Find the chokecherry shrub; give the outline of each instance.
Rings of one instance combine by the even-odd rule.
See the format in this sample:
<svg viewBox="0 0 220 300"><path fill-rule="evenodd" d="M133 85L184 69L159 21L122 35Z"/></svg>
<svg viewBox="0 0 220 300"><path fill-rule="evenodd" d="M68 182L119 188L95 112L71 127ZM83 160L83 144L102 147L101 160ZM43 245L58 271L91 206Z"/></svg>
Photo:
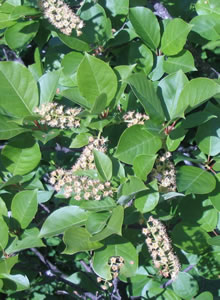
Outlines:
<svg viewBox="0 0 220 300"><path fill-rule="evenodd" d="M9 300L24 299L33 300L54 299L99 299L216 300L220 297L220 73L220 0L38 0L5 0L0 2L0 256L0 298Z"/></svg>

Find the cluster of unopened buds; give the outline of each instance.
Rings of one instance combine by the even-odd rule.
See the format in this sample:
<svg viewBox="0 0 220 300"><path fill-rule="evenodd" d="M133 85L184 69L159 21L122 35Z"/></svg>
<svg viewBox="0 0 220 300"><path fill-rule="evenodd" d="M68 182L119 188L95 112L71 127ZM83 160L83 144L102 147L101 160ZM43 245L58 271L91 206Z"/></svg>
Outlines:
<svg viewBox="0 0 220 300"><path fill-rule="evenodd" d="M50 103L43 104L39 107L36 107L34 110L35 113L39 114L41 118L39 121L40 124L46 124L51 127L64 129L65 128L76 128L80 126L80 120L78 116L82 109L78 108L69 108L64 110L64 106L62 105L58 105L57 103L53 102L48 102Z"/></svg>
<svg viewBox="0 0 220 300"><path fill-rule="evenodd" d="M120 270L124 265L124 258L121 256L112 256L111 258L110 256L108 263L110 266L110 271L113 279L116 279L114 278L118 277ZM97 282L102 283L101 287L103 290L107 290L108 288L112 286L112 283L103 279L104 278L98 277L97 278Z"/></svg>
<svg viewBox="0 0 220 300"><path fill-rule="evenodd" d="M128 111L123 117L124 121L127 123L127 127L130 127L137 124L143 125L145 121L149 119L149 118L150 117L145 114L143 114L138 112L132 111Z"/></svg>
<svg viewBox="0 0 220 300"><path fill-rule="evenodd" d="M50 23L60 30L63 34L67 35L71 35L73 29L76 30L77 37L78 35L79 37L82 33L81 29L83 28L84 24L82 20L74 13L68 5L61 0L41 0L41 5L43 9L44 15L49 21Z"/></svg>
<svg viewBox="0 0 220 300"><path fill-rule="evenodd" d="M154 266L159 270L159 274L166 278L170 276L172 280L175 280L180 270L180 265L179 261L177 257L173 252L172 245L171 247L171 242L167 235L165 226L158 220L150 216L147 222L147 228L142 229L142 233L146 236L146 243L153 260Z"/></svg>
<svg viewBox="0 0 220 300"><path fill-rule="evenodd" d="M171 153L169 152L165 152L164 154L160 156L156 159L154 168L152 170L150 175L152 179L155 178L157 179L159 186L159 192L163 192L163 193L176 191L176 177L175 168L174 164L171 159Z"/></svg>

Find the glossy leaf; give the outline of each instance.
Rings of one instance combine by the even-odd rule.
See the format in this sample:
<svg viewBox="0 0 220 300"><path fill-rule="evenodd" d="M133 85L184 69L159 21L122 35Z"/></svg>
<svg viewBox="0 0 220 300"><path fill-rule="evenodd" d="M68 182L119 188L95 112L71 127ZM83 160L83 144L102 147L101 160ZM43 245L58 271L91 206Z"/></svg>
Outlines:
<svg viewBox="0 0 220 300"><path fill-rule="evenodd" d="M11 120L2 116L0 116L0 139L3 140L7 140L24 132L30 131L28 129L24 128Z"/></svg>
<svg viewBox="0 0 220 300"><path fill-rule="evenodd" d="M213 175L205 170L203 169L191 166L183 166L178 170L177 175L177 188L179 192L187 191L185 192L188 193L201 194L205 194L209 193L214 190L214 189L216 185L216 181Z"/></svg>
<svg viewBox="0 0 220 300"><path fill-rule="evenodd" d="M134 74L127 79L127 81L130 85L133 91L136 96L141 102L144 108L146 113L150 116L151 119L158 120L164 120L164 115L160 100L157 95L153 84L150 80L147 79L145 75L141 74Z"/></svg>
<svg viewBox="0 0 220 300"><path fill-rule="evenodd" d="M36 190L32 191L22 191L16 194L13 199L11 207L13 219L14 217L19 223L22 229L25 229L31 222L35 215L37 211L38 206L37 197L37 192Z"/></svg>
<svg viewBox="0 0 220 300"><path fill-rule="evenodd" d="M136 32L148 47L149 47L153 50L155 50L158 48L160 40L160 28L157 19L151 10L147 8L143 7L135 7L130 9L129 13L129 17L132 24Z"/></svg>
<svg viewBox="0 0 220 300"><path fill-rule="evenodd" d="M41 77L38 82L39 83L40 91L40 105L45 104L52 101L56 92L57 86L58 88L58 83L61 71L62 70L58 70L56 71L48 72L46 73L42 76Z"/></svg>
<svg viewBox="0 0 220 300"><path fill-rule="evenodd" d="M95 234L101 231L105 226L108 220L111 215L111 213L109 212L95 212L90 214L89 215L86 224L86 228L89 233L91 234Z"/></svg>
<svg viewBox="0 0 220 300"><path fill-rule="evenodd" d="M74 225L83 225L87 219L87 213L82 209L77 206L66 206L56 210L47 217L41 228L39 237L47 237L56 235L62 233ZM53 225L56 224L56 226Z"/></svg>
<svg viewBox="0 0 220 300"><path fill-rule="evenodd" d="M220 118L215 118L211 120L200 126L199 127L196 135L196 139L199 149L206 154L210 156L214 156L219 154L220 152L220 129L219 125L220 121Z"/></svg>
<svg viewBox="0 0 220 300"><path fill-rule="evenodd" d="M14 25L8 28L5 33L5 38L9 47L14 50L17 50L27 46L28 43L30 43L37 33L39 26L39 22L38 22L31 20L32 21L18 22Z"/></svg>
<svg viewBox="0 0 220 300"><path fill-rule="evenodd" d="M188 82L188 80L185 74L184 74L181 70L176 73L173 73L167 76L162 80L160 82L158 86L160 87L162 95L165 108L166 109L164 109L167 120L171 120L175 118L177 115L178 110L179 112L180 100L180 95L184 87Z"/></svg>
<svg viewBox="0 0 220 300"><path fill-rule="evenodd" d="M41 159L41 154L39 146L31 137L24 134L17 137L16 137L7 144L2 151L2 153L1 158L4 165L13 175L22 175L26 174L34 169L39 163Z"/></svg>
<svg viewBox="0 0 220 300"><path fill-rule="evenodd" d="M10 114L17 117L23 117L27 116L32 115L33 108L38 105L38 91L36 83L29 70L22 65L16 62L0 62L0 80L1 84L0 89L0 110L6 114Z"/></svg>
<svg viewBox="0 0 220 300"><path fill-rule="evenodd" d="M220 12L219 1L217 0L209 0L207 3L206 0L198 0L195 6L197 14L200 15L218 14L220 17Z"/></svg>
<svg viewBox="0 0 220 300"><path fill-rule="evenodd" d="M175 55L179 53L183 48L186 42L187 36L192 28L193 26L187 23L181 19L180 18L176 18L172 20L171 20L166 27L162 37L161 44L161 49L164 54L169 55Z"/></svg>
<svg viewBox="0 0 220 300"><path fill-rule="evenodd" d="M106 211L112 210L115 206L116 208L116 203L113 199L109 197L99 201L85 201L79 206L82 208L89 211L103 211L108 210Z"/></svg>
<svg viewBox="0 0 220 300"><path fill-rule="evenodd" d="M220 23L219 16L217 15L211 14L213 15L203 15L197 16L192 19L190 23L193 25L193 29L192 30L194 31L204 38L208 40L214 41L219 39L220 37L220 33L219 29L220 27Z"/></svg>
<svg viewBox="0 0 220 300"><path fill-rule="evenodd" d="M129 4L129 0L122 0L119 2L116 0L107 0L105 4L105 1L101 0L100 2L99 0L100 5L106 6L106 8L110 11L112 16L116 17L118 15L126 15L128 14Z"/></svg>
<svg viewBox="0 0 220 300"><path fill-rule="evenodd" d="M134 204L138 211L139 211L142 213L146 213L152 211L157 205L159 201L159 192L155 191L146 191L146 192L138 194L136 197L135 202Z"/></svg>
<svg viewBox="0 0 220 300"><path fill-rule="evenodd" d="M42 241L38 236L39 234L39 230L36 228L32 228L24 231L20 238L15 237L15 238L11 244L10 244L6 250L6 253L10 255L11 254L17 252L34 247L43 247L45 246Z"/></svg>
<svg viewBox="0 0 220 300"><path fill-rule="evenodd" d="M170 74L178 71L181 70L185 73L198 70L195 67L194 63L194 59L190 51L186 50L182 50L181 52L174 56L167 57L164 61L163 64L164 69L166 73Z"/></svg>
<svg viewBox="0 0 220 300"><path fill-rule="evenodd" d="M74 254L81 251L85 251L94 250L99 248L103 246L103 244L99 242L95 241L95 242L90 241L91 234L90 236L90 234L85 228L79 227L80 228L72 227L65 231L63 239L64 243L66 246L65 250L62 252L65 254Z"/></svg>
<svg viewBox="0 0 220 300"><path fill-rule="evenodd" d="M128 241L122 237L114 236L115 237L108 238L105 242L105 247L95 251L92 262L93 268L96 274L101 277L107 280L111 280L111 275L110 270L109 259L113 256L121 256L124 260L124 264L120 270L120 274L126 278L131 277L135 274L138 264L138 255L134 246Z"/></svg>
<svg viewBox="0 0 220 300"><path fill-rule="evenodd" d="M122 227L124 216L124 210L122 206L118 206L112 210L112 214L110 218L106 227L100 232L94 235L90 238L90 241L94 242L95 241L99 241L104 239L113 234L117 234L120 235L122 234L121 229L122 231Z"/></svg>
<svg viewBox="0 0 220 300"><path fill-rule="evenodd" d="M15 285L16 292L24 290L29 288L29 281L26 275L25 276L18 274L17 275L7 274L3 273L5 274L0 274L0 278L3 279L7 279L13 282Z"/></svg>
<svg viewBox="0 0 220 300"><path fill-rule="evenodd" d="M189 274L185 272L179 272L178 275L177 280L176 278L172 284L173 289L176 294L182 298L188 300L188 299L192 299L197 294L199 290L199 286L196 280Z"/></svg>
<svg viewBox="0 0 220 300"><path fill-rule="evenodd" d="M0 229L1 227L0 234L0 247L1 251L4 250L7 245L9 236L9 230L1 215L0 220Z"/></svg>
<svg viewBox="0 0 220 300"><path fill-rule="evenodd" d="M218 251L209 251L200 257L200 259L197 265L197 267L199 275L209 280L215 280L219 279L220 260L220 252Z"/></svg>
<svg viewBox="0 0 220 300"><path fill-rule="evenodd" d="M133 165L134 171L136 175L137 176L143 180L146 180L147 176L151 171L153 167L155 160L157 156L155 155L147 154L149 155L140 155L135 158Z"/></svg>
<svg viewBox="0 0 220 300"><path fill-rule="evenodd" d="M206 291L207 292L204 292L198 295L195 299L196 300L213 300L213 296L210 292Z"/></svg>
<svg viewBox="0 0 220 300"><path fill-rule="evenodd" d="M72 148L79 148L83 147L88 144L89 140L89 137L92 135L88 133L81 133L77 135L76 136L71 143L69 147Z"/></svg>
<svg viewBox="0 0 220 300"><path fill-rule="evenodd" d="M190 225L182 223L180 223L176 225L172 231L171 236L172 234L172 240L175 245L181 249L187 251L187 252L196 254L203 253L206 251L209 246L208 243L209 235L204 230L200 229L200 227Z"/></svg>
<svg viewBox="0 0 220 300"><path fill-rule="evenodd" d="M99 174L104 181L108 181L111 179L112 175L112 163L110 159L107 155L102 152L95 150L93 150L94 155L94 159L97 170Z"/></svg>
<svg viewBox="0 0 220 300"><path fill-rule="evenodd" d="M115 157L124 162L132 165L135 159L138 155L145 155L149 154L153 155L155 153L160 149L161 145L161 141L159 137L146 130L143 125L134 125L124 131L120 138L115 155Z"/></svg>
<svg viewBox="0 0 220 300"><path fill-rule="evenodd" d="M85 53L85 56L81 63L77 72L77 79L80 92L83 97L85 97L90 104L93 104L98 96L103 93L106 94L107 100L107 104L109 104L115 95L117 88L117 80L116 76L113 71L109 66L109 65L99 59L89 55ZM105 76L102 75L105 74Z"/></svg>

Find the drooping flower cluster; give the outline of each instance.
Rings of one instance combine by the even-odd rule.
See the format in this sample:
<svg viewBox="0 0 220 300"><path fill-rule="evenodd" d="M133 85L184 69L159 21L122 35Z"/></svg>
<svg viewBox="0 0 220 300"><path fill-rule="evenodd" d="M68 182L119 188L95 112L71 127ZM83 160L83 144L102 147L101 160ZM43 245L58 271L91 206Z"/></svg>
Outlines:
<svg viewBox="0 0 220 300"><path fill-rule="evenodd" d="M167 235L165 226L159 221L150 216L147 222L147 228L144 228L142 232L146 237L146 243L153 260L155 267L159 270L159 274L165 277L171 277L171 279L175 280L180 270L180 265L179 261L177 257L173 252L172 246L170 241Z"/></svg>
<svg viewBox="0 0 220 300"><path fill-rule="evenodd" d="M119 274L120 270L123 266L124 264L124 260L122 256L112 256L109 260L109 264L111 268L111 270L112 278L116 278Z"/></svg>
<svg viewBox="0 0 220 300"><path fill-rule="evenodd" d="M82 20L74 13L68 5L61 0L42 0L41 5L43 9L45 18L47 18L52 25L53 25L60 30L63 34L67 35L71 35L73 29L77 30L76 31L77 36L79 36L82 34L81 29L83 28L84 24Z"/></svg>
<svg viewBox="0 0 220 300"><path fill-rule="evenodd" d="M100 200L105 197L112 196L113 193L110 182L103 183L99 180L90 178L87 176L82 176L74 175L72 171L70 170L57 169L51 173L50 182L58 193L63 187L65 197L69 198L72 194L75 200Z"/></svg>
<svg viewBox="0 0 220 300"><path fill-rule="evenodd" d="M110 266L110 270L112 277L112 279L116 279L114 278L118 277L120 270L123 267L124 263L124 258L121 256L112 256L111 258L110 256L108 263ZM112 286L112 283L100 277L97 277L97 282L100 283L104 282L103 283L101 286L101 287L103 290L107 290L108 288Z"/></svg>
<svg viewBox="0 0 220 300"><path fill-rule="evenodd" d="M145 115L147 114L138 113L140 112L135 113L135 111L128 111L123 117L124 121L127 123L127 127L130 127L137 124L143 125L145 121L149 119L149 116Z"/></svg>
<svg viewBox="0 0 220 300"><path fill-rule="evenodd" d="M60 128L62 129L67 128L76 128L80 126L80 119L77 117L81 110L80 108L69 108L65 110L63 106L58 104L54 102L50 102L50 103L43 104L39 107L36 107L33 111L41 116L41 121L40 119L39 123L44 124L46 124L51 127Z"/></svg>
<svg viewBox="0 0 220 300"><path fill-rule="evenodd" d="M152 179L155 178L158 180L159 188L159 192L163 192L163 193L176 191L176 177L175 168L174 164L171 159L171 154L170 152L166 152L161 156L160 156L156 159L154 168L152 170L150 175Z"/></svg>
<svg viewBox="0 0 220 300"><path fill-rule="evenodd" d="M74 172L81 169L83 170L88 169L90 170L95 169L95 165L94 160L93 150L97 150L101 152L105 152L106 150L105 143L106 141L104 137L99 138L95 139L92 137L89 138L89 143L84 149L82 153L72 168L73 173Z"/></svg>

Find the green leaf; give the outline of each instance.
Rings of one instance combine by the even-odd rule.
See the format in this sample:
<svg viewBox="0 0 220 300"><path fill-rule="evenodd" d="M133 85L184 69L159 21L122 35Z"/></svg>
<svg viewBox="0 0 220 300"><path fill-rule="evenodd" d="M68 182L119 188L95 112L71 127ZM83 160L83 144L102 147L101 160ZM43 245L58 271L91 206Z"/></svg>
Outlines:
<svg viewBox="0 0 220 300"><path fill-rule="evenodd" d="M34 169L39 163L41 159L41 154L39 145L34 140L31 136L25 134L17 136L11 140L4 148L1 155L1 159L4 165L7 169L9 171L14 175L22 175L26 174Z"/></svg>
<svg viewBox="0 0 220 300"><path fill-rule="evenodd" d="M64 249L63 254L74 254L81 251L88 251L97 249L103 246L103 244L99 242L95 241L95 242L90 241L90 237L91 237L90 233L84 228L78 227L80 228L72 227L66 231L65 232L63 238L64 243L66 246L65 251Z"/></svg>
<svg viewBox="0 0 220 300"><path fill-rule="evenodd" d="M220 212L220 195L219 197L220 193L220 176L218 173L216 176L217 181L216 188L212 191L213 192L209 194L209 199L211 200L212 204L216 210Z"/></svg>
<svg viewBox="0 0 220 300"><path fill-rule="evenodd" d="M13 185L20 182L22 180L22 176L17 175L15 176L14 176L10 178L5 182L1 184L0 185L0 189L1 189L7 186L12 185Z"/></svg>
<svg viewBox="0 0 220 300"><path fill-rule="evenodd" d="M180 18L176 18L172 20L171 20L166 27L162 37L161 44L161 48L162 52L166 55L175 55L179 53L183 48L186 42L187 36L191 30L193 26L185 22L181 19Z"/></svg>
<svg viewBox="0 0 220 300"><path fill-rule="evenodd" d="M36 228L32 228L24 231L24 233L18 238L17 236L5 251L8 255L27 249L35 247L43 247L45 246L41 240L38 236L39 234L39 230Z"/></svg>
<svg viewBox="0 0 220 300"><path fill-rule="evenodd" d="M11 271L11 270L16 263L18 263L18 255L14 255L16 256L13 256L1 259L0 262L0 274L3 273L9 274Z"/></svg>
<svg viewBox="0 0 220 300"><path fill-rule="evenodd" d="M134 205L137 209L139 211L142 213L146 213L151 211L157 206L160 197L159 192L150 190L152 191L148 191L138 194L135 200Z"/></svg>
<svg viewBox="0 0 220 300"><path fill-rule="evenodd" d="M103 93L99 95L96 99L92 106L91 111L90 109L90 113L94 115L98 115L103 112L106 106L107 102L107 97L105 93Z"/></svg>
<svg viewBox="0 0 220 300"><path fill-rule="evenodd" d="M80 37L94 47L97 46L101 46L108 40L112 37L111 27L111 23L109 19L107 17L105 11L103 7L97 3L91 2L86 2L81 6L80 11L80 18L85 21L85 25L82 30L83 34Z"/></svg>
<svg viewBox="0 0 220 300"><path fill-rule="evenodd" d="M124 162L129 164L133 164L135 158L139 155L155 154L161 147L162 143L159 137L146 130L143 125L135 125L126 129L121 136L119 141L115 155L115 157Z"/></svg>
<svg viewBox="0 0 220 300"><path fill-rule="evenodd" d="M181 70L185 73L198 70L195 67L194 63L194 59L190 51L186 50L182 50L180 53L174 56L168 57L165 59L163 63L164 71L169 74L176 72L180 70Z"/></svg>
<svg viewBox="0 0 220 300"><path fill-rule="evenodd" d="M129 0L121 0L119 3L118 0L105 0L107 1L102 0L98 2L100 3L100 5L107 8L110 12L113 17L115 17L119 15L126 15L128 14L129 6Z"/></svg>
<svg viewBox="0 0 220 300"><path fill-rule="evenodd" d="M160 100L157 95L153 84L152 81L148 80L145 75L141 74L134 74L127 79L127 81L130 85L133 91L136 96L140 101L144 108L146 113L150 116L151 119L158 120L164 120L164 115Z"/></svg>
<svg viewBox="0 0 220 300"><path fill-rule="evenodd" d="M140 155L135 158L133 165L134 171L137 177L138 177L145 181L147 177L147 176L151 171L153 167L155 160L157 156L158 155L147 154L149 155Z"/></svg>
<svg viewBox="0 0 220 300"><path fill-rule="evenodd" d="M218 14L220 17L220 12L219 1L217 0L209 0L208 2L205 0L198 0L195 6L197 14L200 15Z"/></svg>
<svg viewBox="0 0 220 300"><path fill-rule="evenodd" d="M106 227L100 232L94 235L90 238L90 241L94 242L102 240L113 234L117 234L119 235L123 234L121 233L124 216L124 209L123 207L119 205L112 210L112 214Z"/></svg>
<svg viewBox="0 0 220 300"><path fill-rule="evenodd" d="M66 89L60 92L60 95L65 97L75 103L87 109L91 109L92 104L87 101L84 97L82 97L79 91L78 87L76 87L72 88Z"/></svg>
<svg viewBox="0 0 220 300"><path fill-rule="evenodd" d="M22 22L18 22L14 25L8 28L7 29L5 33L5 39L8 45L11 49L16 50L26 47L33 39L37 33L39 28L39 22L37 21L24 21Z"/></svg>
<svg viewBox="0 0 220 300"><path fill-rule="evenodd" d="M220 29L219 31L220 25L220 20L218 15L210 14L208 15L203 15L197 16L192 19L190 23L193 25L193 29L192 30L197 33L204 38L208 40L214 41L219 39L220 37Z"/></svg>
<svg viewBox="0 0 220 300"><path fill-rule="evenodd" d="M79 148L83 147L88 144L89 140L89 137L92 135L89 133L80 133L79 135L78 133L71 143L69 147L72 148Z"/></svg>
<svg viewBox="0 0 220 300"><path fill-rule="evenodd" d="M62 233L74 225L83 225L87 219L87 212L77 206L66 206L56 210L47 217L41 228L39 237L48 237L56 235Z"/></svg>
<svg viewBox="0 0 220 300"><path fill-rule="evenodd" d="M0 118L0 139L3 140L7 140L11 138L24 132L30 131L28 130L29 129L23 128L8 118L5 117L1 115Z"/></svg>
<svg viewBox="0 0 220 300"><path fill-rule="evenodd" d="M204 292L198 295L195 299L196 300L213 300L213 296L210 292L206 291L207 292Z"/></svg>
<svg viewBox="0 0 220 300"><path fill-rule="evenodd" d="M208 239L208 244L214 246L220 246L220 236L215 236L215 237Z"/></svg>
<svg viewBox="0 0 220 300"><path fill-rule="evenodd" d="M58 84L59 79L61 71L62 70L55 70L57 71L48 72L41 76L38 82L39 83L40 91L40 105L45 104L52 101L55 95Z"/></svg>
<svg viewBox="0 0 220 300"><path fill-rule="evenodd" d="M177 176L176 178L178 191L181 192L186 191L186 193L202 194L206 194L209 193L214 190L214 189L216 185L216 181L213 175L205 170L203 169L191 166L181 166L177 172Z"/></svg>
<svg viewBox="0 0 220 300"><path fill-rule="evenodd" d="M182 298L188 300L188 299L192 299L198 292L199 290L199 286L196 280L189 274L185 272L180 272L179 271L178 276L172 284L173 289L176 294Z"/></svg>
<svg viewBox="0 0 220 300"><path fill-rule="evenodd" d="M89 214L89 215L88 219L86 223L86 228L90 234L95 234L101 231L105 226L108 220L111 215L111 213L109 212L96 212Z"/></svg>
<svg viewBox="0 0 220 300"><path fill-rule="evenodd" d="M17 117L23 117L27 116L32 115L32 109L38 105L38 91L36 83L29 70L25 67L19 63L15 62L0 62L0 80L1 84L0 89L0 110L7 114L11 114Z"/></svg>
<svg viewBox="0 0 220 300"><path fill-rule="evenodd" d="M127 196L129 195L133 195L141 191L145 191L147 188L143 181L136 177L132 176L131 176L128 181L123 184L118 192L120 196L121 195Z"/></svg>
<svg viewBox="0 0 220 300"><path fill-rule="evenodd" d="M209 246L207 240L208 242L209 237L208 233L207 233L199 227L194 226L182 223L180 223L176 225L172 231L171 236L172 234L172 240L175 245L181 249L186 251L187 252L197 254L202 253L207 250Z"/></svg>
<svg viewBox="0 0 220 300"><path fill-rule="evenodd" d="M8 227L2 218L2 215L0 218L0 229L1 227L0 234L0 247L1 251L5 249L4 248L7 246L8 240L8 235L9 231Z"/></svg>
<svg viewBox="0 0 220 300"><path fill-rule="evenodd" d="M41 12L37 9L33 7L29 6L25 6L21 5L22 6L18 6L14 7L14 8L11 13L11 17L13 18L17 18L17 19L22 17L22 18L26 16L30 16L39 15L40 13Z"/></svg>
<svg viewBox="0 0 220 300"><path fill-rule="evenodd" d="M97 170L99 174L104 181L108 181L111 179L112 175L112 163L110 159L107 155L102 152L95 150L93 150L94 155L94 159Z"/></svg>
<svg viewBox="0 0 220 300"><path fill-rule="evenodd" d="M209 251L200 257L200 259L196 267L197 267L199 275L209 280L218 280L219 278L220 260L220 253L219 251L213 252Z"/></svg>
<svg viewBox="0 0 220 300"><path fill-rule="evenodd" d="M85 201L80 203L83 203L79 206L82 208L89 211L94 211L98 212L99 211L103 211L107 210L107 211L111 210L116 207L116 205L115 201L111 198L108 197L103 200L97 201Z"/></svg>
<svg viewBox="0 0 220 300"><path fill-rule="evenodd" d="M163 66L164 64L164 56L156 56L155 61L156 59L156 61L155 65L156 64L153 69L151 73L148 75L151 80L154 81L160 80L162 76L163 76L165 71Z"/></svg>
<svg viewBox="0 0 220 300"><path fill-rule="evenodd" d="M95 251L92 262L93 268L96 274L102 278L107 280L111 280L112 278L110 271L109 259L113 256L121 256L124 260L124 264L120 270L119 276L121 275L127 278L134 276L138 266L138 255L136 250L134 246L130 242L123 238L118 236L114 236L109 238L105 241L105 246L100 249Z"/></svg>
<svg viewBox="0 0 220 300"><path fill-rule="evenodd" d="M150 9L143 7L134 7L129 10L129 17L132 24L136 32L148 47L149 47L153 50L155 50L158 48L160 40L160 27L156 17Z"/></svg>
<svg viewBox="0 0 220 300"><path fill-rule="evenodd" d="M182 70L177 71L179 72L173 73L167 76L162 80L160 82L158 86L161 88L161 92L163 97L164 105L165 106L164 110L167 120L171 120L175 118L177 115L179 110L180 100L180 96L181 92L186 84L187 84L188 80L186 76L182 71Z"/></svg>
<svg viewBox="0 0 220 300"><path fill-rule="evenodd" d="M37 197L37 192L36 190L32 190L30 191L22 191L17 193L14 197L12 201L11 207L12 213L13 218L14 218L19 222L22 229L25 229L31 222L35 215L37 211L38 206Z"/></svg>
<svg viewBox="0 0 220 300"><path fill-rule="evenodd" d="M28 289L30 287L29 282L29 281L26 275L24 276L19 274L15 275L7 274L3 273L5 274L0 274L0 278L3 279L7 279L13 282L14 285L15 283L15 286L13 286L13 290L16 290L16 292Z"/></svg>
<svg viewBox="0 0 220 300"><path fill-rule="evenodd" d="M220 117L216 118L218 119L213 119L198 127L198 130L196 136L196 141L199 148L202 152L210 156L214 156L220 153L220 125L219 127L220 121Z"/></svg>
<svg viewBox="0 0 220 300"><path fill-rule="evenodd" d="M76 33L73 32L70 36L65 35L60 32L57 32L57 34L60 40L66 45L70 48L77 51L89 51L91 50L89 44L78 37L77 37Z"/></svg>
<svg viewBox="0 0 220 300"><path fill-rule="evenodd" d="M88 102L92 105L100 94L106 94L107 100L107 106L111 102L117 90L117 78L115 74L108 64L101 60L95 57L88 54L86 54L80 65L77 72L77 77L78 85L81 95L86 98ZM105 76L102 75L105 74Z"/></svg>

